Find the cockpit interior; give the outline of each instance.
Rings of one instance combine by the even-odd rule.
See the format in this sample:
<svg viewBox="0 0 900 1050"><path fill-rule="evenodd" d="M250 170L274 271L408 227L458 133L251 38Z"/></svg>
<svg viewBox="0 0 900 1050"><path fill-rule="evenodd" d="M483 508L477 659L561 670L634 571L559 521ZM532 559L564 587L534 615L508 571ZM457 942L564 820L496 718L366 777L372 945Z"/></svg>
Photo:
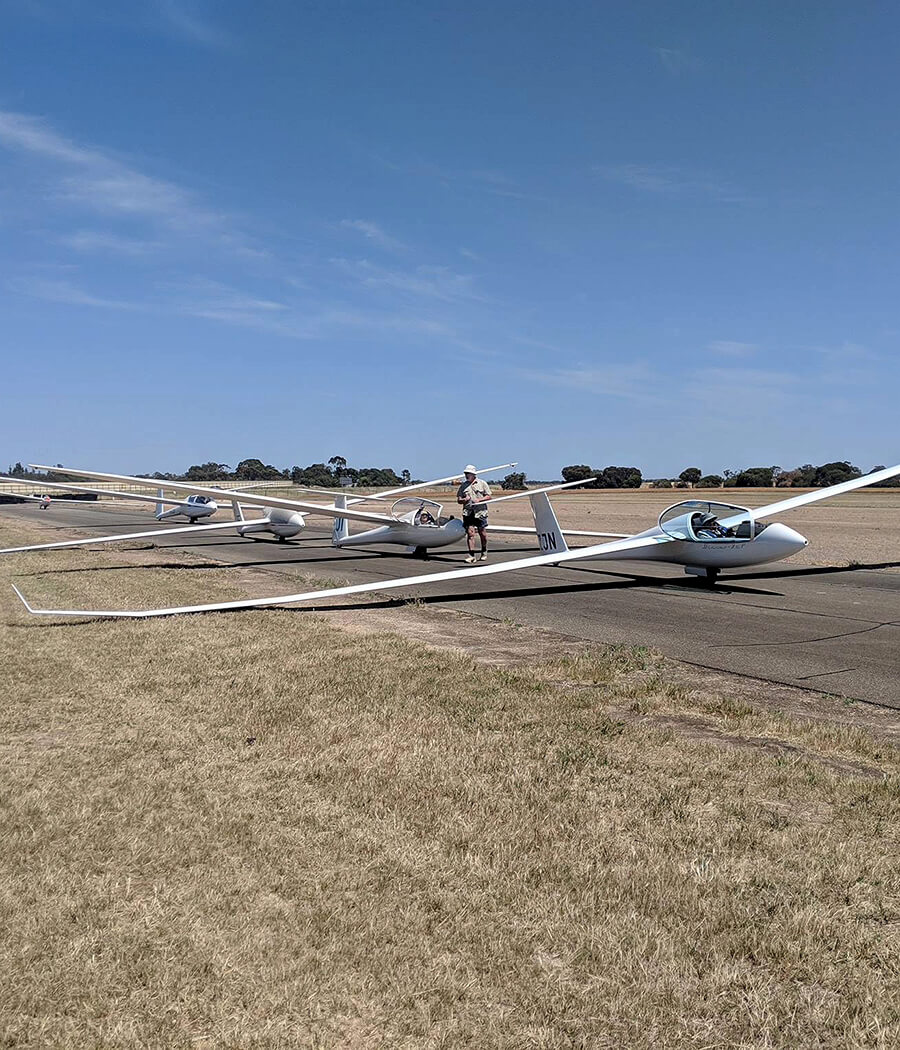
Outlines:
<svg viewBox="0 0 900 1050"><path fill-rule="evenodd" d="M755 522L751 510L739 506L716 502L699 500L687 500L667 508L659 517L659 527L664 533L674 539L696 542L745 542L754 539L767 527L767 523Z"/></svg>
<svg viewBox="0 0 900 1050"><path fill-rule="evenodd" d="M447 523L451 519L444 516L442 504L425 498L417 497L402 497L393 503L391 509L391 516L400 521L413 525L438 527Z"/></svg>

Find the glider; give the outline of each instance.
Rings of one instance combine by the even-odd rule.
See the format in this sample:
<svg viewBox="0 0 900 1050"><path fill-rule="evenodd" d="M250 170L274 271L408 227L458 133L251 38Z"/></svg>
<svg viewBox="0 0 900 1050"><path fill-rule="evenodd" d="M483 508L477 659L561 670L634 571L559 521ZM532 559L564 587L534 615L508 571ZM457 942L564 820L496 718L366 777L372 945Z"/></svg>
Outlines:
<svg viewBox="0 0 900 1050"><path fill-rule="evenodd" d="M186 501L168 500L176 506L173 511L155 515L159 519L181 512L184 507L204 507L203 516L208 516L220 508L214 499L230 499L234 510L234 520L205 526L190 526L178 529L140 532L2 549L0 554L145 539L153 536L235 530L242 536L269 532L283 541L298 534L305 526L305 515L323 515L334 519L333 545L352 546L376 543L396 543L418 552L456 542L466 534L461 522L454 518L443 518L441 505L420 497L409 497L406 493L456 480L458 474L385 491L373 496L335 496L334 491L310 488L303 490L331 496L333 502L328 505L271 497L253 492L249 506L267 511L262 518L245 519L241 502L248 494L238 491L178 482L166 482L166 487L192 492ZM152 485L153 481L143 478L67 469L65 473L96 480ZM58 488L138 500L153 500L153 496L103 490L64 483L52 483ZM359 504L373 501L386 502L398 495L388 514L357 509ZM349 520L364 522L370 526L369 531L350 536L348 530ZM490 474L517 464L508 463L482 469L479 473ZM156 499L163 500L161 488Z"/></svg>
<svg viewBox="0 0 900 1050"><path fill-rule="evenodd" d="M714 580L722 568L735 568L775 562L806 548L809 540L781 522L764 522L760 518L782 513L899 475L900 464L821 490L797 495L754 510L713 501L686 500L663 511L656 526L625 539L569 550L546 493L531 493L531 504L541 549L548 553L498 564L272 597L144 610L61 610L32 608L17 587L12 587L30 614L54 616L91 616L138 619L179 614L247 609L300 603L367 593L433 585L463 578L487 576L545 565L553 566L574 561L636 559L682 564L688 572Z"/></svg>

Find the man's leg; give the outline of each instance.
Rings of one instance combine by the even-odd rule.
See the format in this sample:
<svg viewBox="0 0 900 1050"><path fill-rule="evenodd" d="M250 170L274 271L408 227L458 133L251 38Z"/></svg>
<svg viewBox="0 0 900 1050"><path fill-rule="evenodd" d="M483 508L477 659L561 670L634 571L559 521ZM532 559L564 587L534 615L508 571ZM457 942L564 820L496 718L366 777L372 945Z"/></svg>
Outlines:
<svg viewBox="0 0 900 1050"><path fill-rule="evenodd" d="M475 562L475 541L476 527L473 525L468 525L466 529L467 543L469 554L467 561L471 562Z"/></svg>
<svg viewBox="0 0 900 1050"><path fill-rule="evenodd" d="M488 544L486 528L486 522L479 520L478 529L481 545L481 560L486 560L487 556L487 550Z"/></svg>

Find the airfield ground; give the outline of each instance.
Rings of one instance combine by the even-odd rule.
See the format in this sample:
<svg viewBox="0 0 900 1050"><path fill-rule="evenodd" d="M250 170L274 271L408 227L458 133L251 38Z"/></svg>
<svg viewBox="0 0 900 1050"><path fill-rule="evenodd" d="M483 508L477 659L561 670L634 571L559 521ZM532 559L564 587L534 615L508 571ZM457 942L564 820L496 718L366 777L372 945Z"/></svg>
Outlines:
<svg viewBox="0 0 900 1050"><path fill-rule="evenodd" d="M900 878L896 861L900 790L897 713L888 708L686 666L644 647L641 637L615 647L438 605L364 603L306 614L283 610L140 622L50 622L30 619L7 598L1 623L5 693L1 803L4 849L0 857L0 1035L8 1046L383 1047L894 1047L900 1039ZM224 570L214 552L151 548L18 556L0 561L0 588L17 576L30 595L56 603L165 604L297 590L299 568L248 560ZM887 564L861 573L896 579L899 498L878 493L871 511L872 558ZM0 543L46 540L50 513L2 509ZM587 524L559 514L567 525L623 531L647 524L644 506L593 516ZM821 538L862 526L855 506L837 509L848 525L819 523ZM790 519L814 540L814 525Z"/></svg>
<svg viewBox="0 0 900 1050"><path fill-rule="evenodd" d="M674 566L633 562L578 563L557 569L546 567L496 576L477 584L464 580L405 593L426 603L473 614L494 631L498 623L508 622L590 642L651 645L667 655L699 666L900 708L897 647L900 618L900 491L859 492L827 504L798 511L789 519L812 538L809 549L787 561L726 574L712 592ZM333 550L328 525L313 518L297 544L253 543L231 535L158 538L167 551L185 543L194 552L238 570L267 569L268 595L310 589L297 578L311 575L357 584L460 567L463 548L437 550L426 563L411 559L395 547ZM563 525L625 532L651 524L672 493L644 492L561 495L557 502ZM139 530L155 524L131 504L125 509L54 505L46 514L31 505L8 509L11 517L41 525L54 539L61 524L65 535ZM492 559L504 560L535 552L529 538L493 541ZM139 578L122 581L120 607L146 606ZM527 522L527 501L513 501L495 509L494 520ZM753 505L772 501L772 489L737 493L729 498ZM28 580L25 592L38 599L40 580ZM83 608L84 587L74 589L71 604ZM349 598L343 604L347 611L372 605Z"/></svg>

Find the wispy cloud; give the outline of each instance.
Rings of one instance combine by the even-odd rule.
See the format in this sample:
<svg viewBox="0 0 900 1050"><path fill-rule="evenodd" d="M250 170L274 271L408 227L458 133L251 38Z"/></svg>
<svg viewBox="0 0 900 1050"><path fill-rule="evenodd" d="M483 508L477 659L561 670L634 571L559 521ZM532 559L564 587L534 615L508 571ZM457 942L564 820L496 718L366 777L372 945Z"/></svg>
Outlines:
<svg viewBox="0 0 900 1050"><path fill-rule="evenodd" d="M549 198L525 189L506 173L493 169L470 168L466 169L456 168L421 159L398 161L376 154L370 154L374 160L388 170L410 176L433 180L447 187L471 193L481 193L513 200L546 202Z"/></svg>
<svg viewBox="0 0 900 1050"><path fill-rule="evenodd" d="M519 374L524 378L548 385L573 389L583 393L607 396L643 402L658 402L661 398L659 373L643 362L613 363L599 367L546 370L529 369L519 370Z"/></svg>
<svg viewBox="0 0 900 1050"><path fill-rule="evenodd" d="M404 251L408 248L402 241L390 235L379 225L374 221L362 219L344 219L339 223L342 228L352 230L360 234L370 242L390 251Z"/></svg>
<svg viewBox="0 0 900 1050"><path fill-rule="evenodd" d="M145 307L140 303L97 296L83 289L69 280L37 278L22 278L12 283L15 290L21 293L40 300L71 305L94 307L118 310L139 310Z"/></svg>
<svg viewBox="0 0 900 1050"><path fill-rule="evenodd" d="M663 196L678 197L698 197L711 199L724 203L742 204L751 203L753 198L744 190L728 181L711 174L662 165L643 165L630 163L617 165L599 165L593 170L607 181L623 184L638 190Z"/></svg>
<svg viewBox="0 0 900 1050"><path fill-rule="evenodd" d="M733 416L735 401L739 397L742 404L750 406L757 417L765 415L775 410L783 410L796 403L805 392L799 375L782 370L740 367L712 367L698 369L689 376L683 384L683 395L699 403L705 410L720 416Z"/></svg>
<svg viewBox="0 0 900 1050"><path fill-rule="evenodd" d="M59 169L48 193L49 202L83 208L106 216L142 219L166 228L178 236L202 236L216 241L219 246L239 251L253 248L231 226L227 216L205 207L194 194L170 181L147 175L103 151L74 143L37 118L19 113L0 111L0 145L11 151L49 162Z"/></svg>
<svg viewBox="0 0 900 1050"><path fill-rule="evenodd" d="M126 237L103 231L84 229L60 236L59 242L65 246L81 253L114 255L135 258L145 256L157 250L160 246L159 242Z"/></svg>
<svg viewBox="0 0 900 1050"><path fill-rule="evenodd" d="M653 47L652 51L657 57L663 68L672 75L678 75L697 68L697 60L684 49L665 47Z"/></svg>
<svg viewBox="0 0 900 1050"><path fill-rule="evenodd" d="M342 258L331 259L331 263L369 289L386 289L413 297L424 297L449 302L463 300L486 302L488 298L476 292L473 275L457 273L447 267L420 265L408 271L390 269L376 265L367 260L350 260Z"/></svg>
<svg viewBox="0 0 900 1050"><path fill-rule="evenodd" d="M133 33L162 35L206 48L219 50L233 45L233 40L213 19L210 12L211 0L146 0L142 3L124 3L120 0L69 0L61 3L57 0L19 0L17 13L35 18L48 26L63 30L89 22L126 33Z"/></svg>
<svg viewBox="0 0 900 1050"><path fill-rule="evenodd" d="M155 0L155 4L165 28L169 29L173 34L190 42L196 43L208 48L220 49L231 45L231 39L210 17L207 10L208 5L189 0Z"/></svg>
<svg viewBox="0 0 900 1050"><path fill-rule="evenodd" d="M749 357L756 353L760 348L755 344L730 340L717 340L707 343L707 349L714 354L728 357L737 358Z"/></svg>

